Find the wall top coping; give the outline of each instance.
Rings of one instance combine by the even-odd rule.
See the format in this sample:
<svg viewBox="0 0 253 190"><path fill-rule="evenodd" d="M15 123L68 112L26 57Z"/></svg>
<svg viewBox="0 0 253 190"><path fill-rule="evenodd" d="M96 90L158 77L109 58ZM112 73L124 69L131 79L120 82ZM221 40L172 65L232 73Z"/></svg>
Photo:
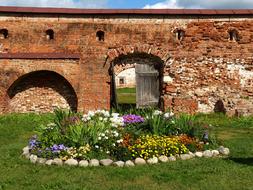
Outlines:
<svg viewBox="0 0 253 190"><path fill-rule="evenodd" d="M40 14L55 14L78 15L253 15L253 9L86 9L64 8L48 8L28 7L24 7L4 6L0 6L0 13L17 13Z"/></svg>
<svg viewBox="0 0 253 190"><path fill-rule="evenodd" d="M80 59L80 54L68 53L0 53L0 59Z"/></svg>

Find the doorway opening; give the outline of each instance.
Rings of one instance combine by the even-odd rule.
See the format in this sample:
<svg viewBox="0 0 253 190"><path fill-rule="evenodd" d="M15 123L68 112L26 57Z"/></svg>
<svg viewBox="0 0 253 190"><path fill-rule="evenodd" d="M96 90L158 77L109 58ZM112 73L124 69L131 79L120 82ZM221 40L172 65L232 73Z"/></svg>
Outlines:
<svg viewBox="0 0 253 190"><path fill-rule="evenodd" d="M126 109L135 108L162 107L161 106L162 80L163 70L163 61L159 57L144 53L142 54L135 54L123 55L115 59L111 64L110 70L111 76L111 107L126 110Z"/></svg>

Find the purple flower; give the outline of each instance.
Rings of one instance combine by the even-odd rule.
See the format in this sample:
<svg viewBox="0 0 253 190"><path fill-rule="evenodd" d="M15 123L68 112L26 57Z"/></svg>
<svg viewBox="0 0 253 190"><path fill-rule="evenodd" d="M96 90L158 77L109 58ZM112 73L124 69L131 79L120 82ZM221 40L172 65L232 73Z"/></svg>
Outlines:
<svg viewBox="0 0 253 190"><path fill-rule="evenodd" d="M34 135L34 137L33 135L29 141L29 146L31 149L36 148L36 147L39 143L37 140L37 135Z"/></svg>
<svg viewBox="0 0 253 190"><path fill-rule="evenodd" d="M70 117L67 119L69 124L72 125L74 125L80 122L80 118L77 116L73 116L71 117Z"/></svg>
<svg viewBox="0 0 253 190"><path fill-rule="evenodd" d="M132 114L127 114L129 115L124 115L123 118L125 124L130 124L139 123L143 123L144 121L144 119L140 116Z"/></svg>
<svg viewBox="0 0 253 190"><path fill-rule="evenodd" d="M61 150L66 150L66 148L63 144L59 144L61 145L58 145L58 149Z"/></svg>
<svg viewBox="0 0 253 190"><path fill-rule="evenodd" d="M66 150L66 147L62 144L59 145L55 144L51 147L51 151L54 153L58 153L62 151Z"/></svg>

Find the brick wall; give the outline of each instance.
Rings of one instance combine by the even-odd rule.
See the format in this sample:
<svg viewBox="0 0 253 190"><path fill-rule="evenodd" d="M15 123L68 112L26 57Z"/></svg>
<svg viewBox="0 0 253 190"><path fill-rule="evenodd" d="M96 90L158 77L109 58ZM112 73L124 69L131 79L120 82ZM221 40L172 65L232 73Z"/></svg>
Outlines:
<svg viewBox="0 0 253 190"><path fill-rule="evenodd" d="M133 54L141 56L152 54L164 64L163 75L164 79L162 97L165 107L171 107L176 112L212 112L217 106L217 102L221 101L226 112L230 114L246 114L253 113L252 104L253 88L252 84L253 76L252 66L253 58L253 21L252 16L187 16L123 15L95 15L91 16L87 15L82 16L72 15L66 16L58 14L13 14L0 14L0 28L8 29L8 39L0 39L0 53L77 53L81 55L80 60L64 59L0 59L0 112L17 111L23 111L13 109L13 103L31 100L34 104L24 103L25 110L34 111L31 105L42 105L34 99L34 94L48 94L43 97L49 96L61 100L58 92L51 86L51 91L43 92L49 84L45 83L42 89L30 88L29 92L25 90L26 83L22 83L19 87L21 92L12 97L8 96L8 90L12 84L22 76L31 72L44 70L53 71L61 76L70 83L77 96L78 102L78 110L83 111L101 108L110 109L110 78L109 69L111 63L127 56L131 58ZM238 33L238 41L230 40L229 31L235 29ZM177 40L175 32L178 29L184 30L185 34L182 40ZM96 35L98 30L105 31L104 41L98 41ZM53 40L48 40L46 33L47 29L52 29L55 35ZM61 101L60 105L69 106L65 101ZM36 79L28 82L35 85ZM49 111L50 106L46 105L45 111Z"/></svg>

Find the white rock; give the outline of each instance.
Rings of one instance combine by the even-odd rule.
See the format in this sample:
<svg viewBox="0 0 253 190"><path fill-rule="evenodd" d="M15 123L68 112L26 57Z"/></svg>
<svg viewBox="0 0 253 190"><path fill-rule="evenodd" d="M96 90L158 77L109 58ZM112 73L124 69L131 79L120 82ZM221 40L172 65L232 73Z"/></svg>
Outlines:
<svg viewBox="0 0 253 190"><path fill-rule="evenodd" d="M148 165L149 164L152 165L153 164L157 164L158 162L158 158L156 157L154 157L147 160Z"/></svg>
<svg viewBox="0 0 253 190"><path fill-rule="evenodd" d="M37 163L41 164L45 164L46 161L48 161L44 158L38 158L37 161Z"/></svg>
<svg viewBox="0 0 253 190"><path fill-rule="evenodd" d="M181 160L187 160L191 159L191 155L187 154L181 154L180 157Z"/></svg>
<svg viewBox="0 0 253 190"><path fill-rule="evenodd" d="M210 150L207 150L203 152L203 157L207 158L211 158L213 154L212 153Z"/></svg>
<svg viewBox="0 0 253 190"><path fill-rule="evenodd" d="M192 159L193 158L195 157L195 154L191 152L188 153Z"/></svg>
<svg viewBox="0 0 253 190"><path fill-rule="evenodd" d="M25 155L24 155L26 159L30 159L31 154L27 154Z"/></svg>
<svg viewBox="0 0 253 190"><path fill-rule="evenodd" d="M129 160L125 162L125 166L128 167L132 167L136 165L130 160Z"/></svg>
<svg viewBox="0 0 253 190"><path fill-rule="evenodd" d="M38 159L37 155L32 155L34 154L30 155L30 158L29 158L31 162L32 163L36 163L37 159Z"/></svg>
<svg viewBox="0 0 253 190"><path fill-rule="evenodd" d="M119 167L124 167L124 164L126 164L122 161L116 161L118 162L114 162L113 165Z"/></svg>
<svg viewBox="0 0 253 190"><path fill-rule="evenodd" d="M66 160L64 164L68 165L69 166L77 166L78 165L78 161L74 159L69 159L67 160Z"/></svg>
<svg viewBox="0 0 253 190"><path fill-rule="evenodd" d="M229 155L230 151L229 149L222 146L221 145L218 149L219 153L223 155Z"/></svg>
<svg viewBox="0 0 253 190"><path fill-rule="evenodd" d="M176 161L177 160L175 156L170 156L169 158L168 156L168 161Z"/></svg>
<svg viewBox="0 0 253 190"><path fill-rule="evenodd" d="M89 163L90 164L88 165L93 167L94 165L94 167L99 166L99 161L96 159L91 159Z"/></svg>
<svg viewBox="0 0 253 190"><path fill-rule="evenodd" d="M47 165L52 165L53 160L49 159L51 160L48 160L44 163Z"/></svg>
<svg viewBox="0 0 253 190"><path fill-rule="evenodd" d="M166 156L160 156L159 159L159 161L164 163L167 162L168 162L168 157Z"/></svg>
<svg viewBox="0 0 253 190"><path fill-rule="evenodd" d="M100 164L104 166L109 166L114 162L110 159L102 159L101 161L100 159Z"/></svg>
<svg viewBox="0 0 253 190"><path fill-rule="evenodd" d="M30 154L30 150L28 146L27 146L23 148L23 152L22 155L25 155Z"/></svg>
<svg viewBox="0 0 253 190"><path fill-rule="evenodd" d="M203 157L203 153L201 152L197 152L196 151L195 156L199 158Z"/></svg>
<svg viewBox="0 0 253 190"><path fill-rule="evenodd" d="M135 160L135 164L138 165L142 165L146 164L146 161L144 159L140 158L136 158Z"/></svg>
<svg viewBox="0 0 253 190"><path fill-rule="evenodd" d="M219 151L217 150L213 150L211 151L213 156L215 157L219 155Z"/></svg>
<svg viewBox="0 0 253 190"><path fill-rule="evenodd" d="M61 159L57 158L56 158L54 159L53 160L52 165L56 165L60 166L63 165L63 161Z"/></svg>
<svg viewBox="0 0 253 190"><path fill-rule="evenodd" d="M81 160L79 163L80 168L81 167L85 167L89 166L89 162L86 160Z"/></svg>

